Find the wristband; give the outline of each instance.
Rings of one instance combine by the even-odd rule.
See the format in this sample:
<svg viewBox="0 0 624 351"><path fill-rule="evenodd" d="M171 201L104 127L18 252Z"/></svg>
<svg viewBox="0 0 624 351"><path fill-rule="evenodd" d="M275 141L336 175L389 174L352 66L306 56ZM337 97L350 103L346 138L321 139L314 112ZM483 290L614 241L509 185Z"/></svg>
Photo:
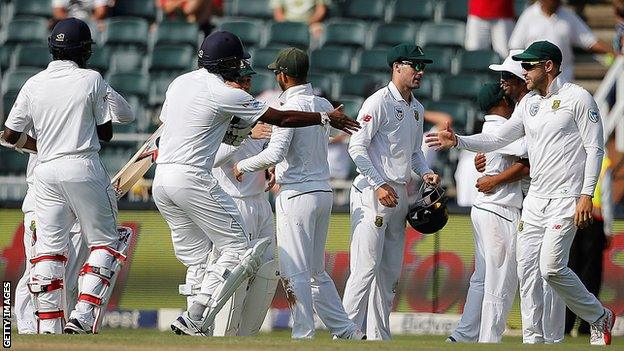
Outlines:
<svg viewBox="0 0 624 351"><path fill-rule="evenodd" d="M320 112L321 118L321 123L322 125L326 125L329 124L330 120L331 120L327 112Z"/></svg>

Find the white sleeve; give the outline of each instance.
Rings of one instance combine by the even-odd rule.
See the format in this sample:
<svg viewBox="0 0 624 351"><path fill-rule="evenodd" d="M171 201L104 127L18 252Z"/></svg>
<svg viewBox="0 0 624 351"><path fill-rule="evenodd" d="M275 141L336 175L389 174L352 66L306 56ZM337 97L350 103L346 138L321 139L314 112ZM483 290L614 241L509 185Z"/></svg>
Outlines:
<svg viewBox="0 0 624 351"><path fill-rule="evenodd" d="M241 89L230 88L225 91L228 93L222 95L218 101L220 102L219 108L220 112L228 116L236 116L250 125L256 122L269 108L265 103L255 99L249 94Z"/></svg>
<svg viewBox="0 0 624 351"><path fill-rule="evenodd" d="M94 7L108 6L109 0L95 0L94 3Z"/></svg>
<svg viewBox="0 0 624 351"><path fill-rule="evenodd" d="M603 219L603 228L606 236L612 236L613 234L612 228L614 215L614 206L612 196L612 172L611 168L607 168L602 178L601 189L601 212Z"/></svg>
<svg viewBox="0 0 624 351"><path fill-rule="evenodd" d="M513 142L506 146L495 151L498 153L504 155L523 157L527 154L528 151L525 138L521 138Z"/></svg>
<svg viewBox="0 0 624 351"><path fill-rule="evenodd" d="M514 111L510 119L505 122L495 133L482 133L469 136L457 136L458 143L456 147L477 152L491 152L499 149L509 144L525 135L523 122L521 114L522 108L519 104Z"/></svg>
<svg viewBox="0 0 624 351"><path fill-rule="evenodd" d="M371 141L379 129L385 116L382 112L382 106L378 103L368 103L366 102L364 104L358 114L357 119L361 126L359 130L353 133L350 139L348 150L351 157L356 165L359 172L367 178L369 184L376 190L382 185L386 183L384 179L374 167L371 161L368 151Z"/></svg>
<svg viewBox="0 0 624 351"><path fill-rule="evenodd" d="M583 90L575 109L575 121L577 125L582 143L586 153L586 157L584 173L584 179L581 194L593 196L595 188L600 174L604 149L603 128L599 110L594 99L587 91Z"/></svg>
<svg viewBox="0 0 624 351"><path fill-rule="evenodd" d="M70 2L69 0L52 0L52 8L64 7L68 7Z"/></svg>
<svg viewBox="0 0 624 351"><path fill-rule="evenodd" d="M127 124L133 122L135 119L135 117L130 106L126 100L107 83L106 84L106 97L107 105L106 112L109 116L113 123L118 124Z"/></svg>
<svg viewBox="0 0 624 351"><path fill-rule="evenodd" d="M238 149L246 142L246 140L238 146L235 146L223 143L220 144L219 148L216 153L213 168L217 168L221 167L233 157Z"/></svg>
<svg viewBox="0 0 624 351"><path fill-rule="evenodd" d="M17 132L27 132L32 126L32 117L30 113L30 102L28 90L28 84L25 84L19 93L14 104L11 109L7 118L5 122L5 126L10 129Z"/></svg>
<svg viewBox="0 0 624 351"><path fill-rule="evenodd" d="M294 134L294 128L282 128L273 126L273 131L269 142L266 148L256 155L238 162L237 167L239 171L247 173L265 169L282 161L285 157L287 153Z"/></svg>
<svg viewBox="0 0 624 351"><path fill-rule="evenodd" d="M582 48L587 49L594 45L598 40L597 38L591 30L583 20L575 13L571 10L569 10L570 20L570 24L572 31L570 38L574 46Z"/></svg>
<svg viewBox="0 0 624 351"><path fill-rule="evenodd" d="M107 112L107 88L108 84L104 80L98 72L95 83L93 89L92 93L93 113L97 126L102 125L110 121L111 121L111 117Z"/></svg>

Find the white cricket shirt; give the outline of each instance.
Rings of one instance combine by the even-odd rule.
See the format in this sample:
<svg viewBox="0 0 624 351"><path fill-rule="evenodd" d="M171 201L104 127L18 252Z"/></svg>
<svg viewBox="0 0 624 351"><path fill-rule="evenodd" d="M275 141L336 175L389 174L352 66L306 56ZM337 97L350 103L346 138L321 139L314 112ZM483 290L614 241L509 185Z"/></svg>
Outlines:
<svg viewBox="0 0 624 351"><path fill-rule="evenodd" d="M161 112L160 119L164 123L164 127L159 146L159 155L156 164L175 164L193 166L209 172L212 170L216 153L232 118L237 117L245 123L252 124L256 122L268 108L264 103L256 100L245 91L228 86L220 76L208 72L203 68L179 76L170 85L166 93L166 98Z"/></svg>
<svg viewBox="0 0 624 351"><path fill-rule="evenodd" d="M576 197L582 194L592 196L600 173L603 154L603 128L598 108L592 96L582 87L565 81L558 77L549 85L547 96L541 96L535 91L529 92L519 103L510 119L492 133L483 133L471 136L458 136L458 147L483 152L490 152L507 145L525 135L530 165L531 184L529 190L529 195L544 198L553 198Z"/></svg>
<svg viewBox="0 0 624 351"><path fill-rule="evenodd" d="M539 2L536 2L522 13L517 22L509 40L509 49L526 49L531 43L541 40L546 40L551 42L560 48L562 55L561 75L567 81L572 81L574 73L574 62L573 47L578 47L587 49L594 45L597 41L596 37L585 23L578 16L574 11L562 6L551 16L547 16L542 10Z"/></svg>
<svg viewBox="0 0 624 351"><path fill-rule="evenodd" d="M367 98L358 114L357 118L362 128L352 134L349 145L349 153L357 167L359 173L365 177L370 185L376 189L388 181L406 185L410 179L412 170L420 176L427 173L432 172L427 164L421 149L423 132L424 108L412 94L410 103L406 102L402 97L392 81L386 86Z"/></svg>
<svg viewBox="0 0 624 351"><path fill-rule="evenodd" d="M525 138L521 138L504 147L486 154L486 167L484 175L494 175L502 172L511 166L522 157L526 157L527 149ZM478 206L490 204L521 209L523 200L522 184L521 180L516 182L503 184L497 187L494 192L490 194L486 194L479 192L475 200L474 205ZM482 130L482 133L494 133L508 120L504 117L496 115L486 115Z"/></svg>
<svg viewBox="0 0 624 351"><path fill-rule="evenodd" d="M222 143L218 150L213 171L213 175L225 192L232 197L241 198L249 197L264 193L265 185L265 171L261 170L244 174L240 182L235 179L231 168L239 161L260 154L267 146L270 139L253 139L249 137L243 141L241 145L237 147Z"/></svg>
<svg viewBox="0 0 624 351"><path fill-rule="evenodd" d="M308 182L321 182L324 188L330 189L329 184L329 168L327 158L330 126L316 125L300 128L282 128L274 126L270 141L266 149L256 156L238 162L238 169L243 172L251 172L267 168L276 164L276 183L281 184L292 184ZM330 102L323 98L314 95L311 84L305 84L292 87L283 92L281 99L286 102L281 106L280 110L291 110L311 112L330 112L334 109Z"/></svg>
<svg viewBox="0 0 624 351"><path fill-rule="evenodd" d="M79 68L77 64L71 61L59 60L51 61L47 68L29 79L23 86L5 123L6 127L19 132L27 131L33 125L37 139L37 146L39 162L45 162L68 155L92 154L97 152L100 148L96 127L110 121L110 117L106 112L106 83L98 72L92 70Z"/></svg>

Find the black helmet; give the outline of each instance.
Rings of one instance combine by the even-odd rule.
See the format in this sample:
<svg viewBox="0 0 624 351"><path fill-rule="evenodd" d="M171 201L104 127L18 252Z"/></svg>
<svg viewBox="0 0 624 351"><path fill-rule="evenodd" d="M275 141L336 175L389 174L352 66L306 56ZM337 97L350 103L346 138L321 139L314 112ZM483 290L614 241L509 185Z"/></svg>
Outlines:
<svg viewBox="0 0 624 351"><path fill-rule="evenodd" d="M407 220L414 229L424 234L432 234L442 229L446 224L448 220L448 213L444 197L444 190L434 186L422 184L420 191L421 198L412 205L411 205L407 216Z"/></svg>
<svg viewBox="0 0 624 351"><path fill-rule="evenodd" d="M68 18L58 22L53 29L51 34L48 39L48 45L52 54L54 59L66 59L74 61L83 68L91 55L91 45L94 43L92 39L90 30L87 24L80 19L72 18Z"/></svg>
<svg viewBox="0 0 624 351"><path fill-rule="evenodd" d="M222 75L224 79L234 81L238 78L241 67L241 60L250 58L249 54L245 52L244 47L239 37L232 33L227 31L215 31L204 39L198 52L198 65L207 69L209 72Z"/></svg>

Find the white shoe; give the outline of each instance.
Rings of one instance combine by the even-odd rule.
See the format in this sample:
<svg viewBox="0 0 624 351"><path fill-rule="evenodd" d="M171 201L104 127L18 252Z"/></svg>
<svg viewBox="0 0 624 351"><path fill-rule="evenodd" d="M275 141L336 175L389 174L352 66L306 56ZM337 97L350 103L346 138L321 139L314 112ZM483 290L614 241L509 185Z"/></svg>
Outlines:
<svg viewBox="0 0 624 351"><path fill-rule="evenodd" d="M611 332L615 321L615 317L613 312L609 309L605 309L605 311L601 317L594 323L590 325L590 345L610 345L612 337Z"/></svg>
<svg viewBox="0 0 624 351"><path fill-rule="evenodd" d="M92 333L92 329L90 326L84 325L77 319L75 318L70 318L70 319L66 324L64 328L64 333L67 334L90 334Z"/></svg>
<svg viewBox="0 0 624 351"><path fill-rule="evenodd" d="M196 323L197 321L192 320L189 316L187 311L185 311L171 324L171 328L173 332L179 335L204 336L208 336L207 334L201 331L200 327Z"/></svg>
<svg viewBox="0 0 624 351"><path fill-rule="evenodd" d="M457 340L452 336L450 336L446 338L445 342L450 343L457 343Z"/></svg>

